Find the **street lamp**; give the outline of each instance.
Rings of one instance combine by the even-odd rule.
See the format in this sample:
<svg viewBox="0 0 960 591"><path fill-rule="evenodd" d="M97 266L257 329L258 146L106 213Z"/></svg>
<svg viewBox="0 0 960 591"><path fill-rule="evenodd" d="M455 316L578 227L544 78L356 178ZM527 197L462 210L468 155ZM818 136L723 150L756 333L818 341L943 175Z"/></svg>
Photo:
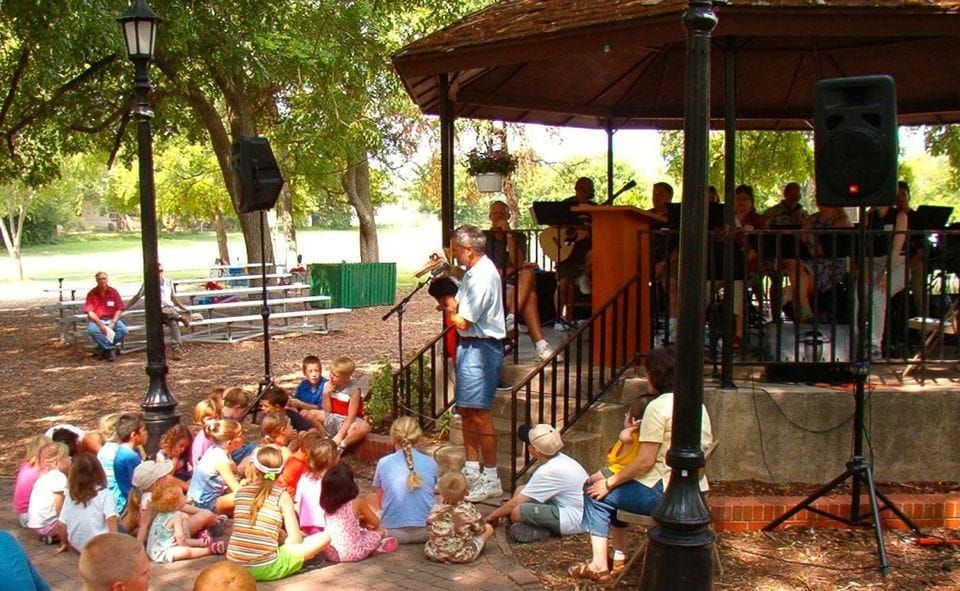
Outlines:
<svg viewBox="0 0 960 591"><path fill-rule="evenodd" d="M641 589L645 591L707 591L713 588L712 571L712 548L715 538L710 526L710 513L699 491L699 472L705 462L700 443L703 390L702 362L704 313L703 288L706 277L706 260L702 246L707 240L706 204L710 109L710 36L718 21L711 0L689 0L683 19L687 34L687 53L686 57L683 189L680 236L679 282L684 288L679 295L679 315L672 437L666 463L672 468L670 481L664 497L652 513L658 525L650 530L641 579Z"/></svg>
<svg viewBox="0 0 960 591"><path fill-rule="evenodd" d="M152 110L149 104L149 64L152 59L157 28L161 20L143 0L133 0L128 10L118 19L123 31L128 55L135 67L134 88L136 102L133 111L137 119L137 129L142 242L147 359L146 372L149 378L148 389L141 404L148 430L148 454L155 454L161 435L180 421L175 412L177 402L167 388L166 377L168 370L165 356L163 326L161 314L157 236L156 203L151 128Z"/></svg>

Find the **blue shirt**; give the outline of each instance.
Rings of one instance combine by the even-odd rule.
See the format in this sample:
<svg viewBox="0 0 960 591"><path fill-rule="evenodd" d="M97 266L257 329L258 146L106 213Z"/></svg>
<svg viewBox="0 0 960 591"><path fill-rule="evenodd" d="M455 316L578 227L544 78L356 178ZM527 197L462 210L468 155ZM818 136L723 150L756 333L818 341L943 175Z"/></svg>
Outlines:
<svg viewBox="0 0 960 591"><path fill-rule="evenodd" d="M114 465L113 469L114 473L116 490L111 490L116 497L118 514L121 514L126 504L129 493L132 487L132 481L134 469L143 461L138 453L129 447L121 444L118 448L114 461Z"/></svg>
<svg viewBox="0 0 960 591"><path fill-rule="evenodd" d="M322 401L323 388L327 382L326 378L321 377L316 387L312 387L309 380L305 379L301 381L296 390L294 397L302 402L321 407Z"/></svg>
<svg viewBox="0 0 960 591"><path fill-rule="evenodd" d="M49 591L50 587L31 563L22 546L15 537L6 531L0 531L0 554L3 558L3 575L0 579L0 591Z"/></svg>
<svg viewBox="0 0 960 591"><path fill-rule="evenodd" d="M387 529L406 527L423 527L430 512L435 503L434 489L438 478L437 465L433 458L412 448L414 468L423 481L420 487L412 491L407 489L407 477L410 472L401 449L383 458L378 462L372 485L383 490L381 525Z"/></svg>

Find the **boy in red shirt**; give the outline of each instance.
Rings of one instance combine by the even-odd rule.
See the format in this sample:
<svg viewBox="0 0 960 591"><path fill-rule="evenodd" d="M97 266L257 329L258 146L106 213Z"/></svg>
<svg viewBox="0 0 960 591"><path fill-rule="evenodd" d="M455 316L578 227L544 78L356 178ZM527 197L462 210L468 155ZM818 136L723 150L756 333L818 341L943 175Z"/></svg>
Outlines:
<svg viewBox="0 0 960 591"><path fill-rule="evenodd" d="M352 379L355 368L355 362L348 357L343 356L336 359L331 365L328 382L325 386L322 401L323 409L326 415L325 424L327 434L338 447L338 453L342 454L345 449L363 440L370 430L369 424L363 419L362 393L356 381Z"/></svg>

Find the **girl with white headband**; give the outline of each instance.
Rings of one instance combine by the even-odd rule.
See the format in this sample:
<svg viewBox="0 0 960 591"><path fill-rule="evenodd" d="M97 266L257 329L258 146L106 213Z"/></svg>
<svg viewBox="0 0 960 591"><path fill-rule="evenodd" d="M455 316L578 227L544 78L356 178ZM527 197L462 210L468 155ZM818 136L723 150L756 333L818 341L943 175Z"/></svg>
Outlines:
<svg viewBox="0 0 960 591"><path fill-rule="evenodd" d="M288 492L276 482L283 467L283 455L279 446L267 445L258 448L252 455L246 470L247 484L237 491L233 529L227 550L227 558L245 567L257 581L277 580L299 572L305 560L310 560L330 544L330 536L322 532L305 537L299 527L293 501ZM283 546L279 542L281 528L287 532Z"/></svg>

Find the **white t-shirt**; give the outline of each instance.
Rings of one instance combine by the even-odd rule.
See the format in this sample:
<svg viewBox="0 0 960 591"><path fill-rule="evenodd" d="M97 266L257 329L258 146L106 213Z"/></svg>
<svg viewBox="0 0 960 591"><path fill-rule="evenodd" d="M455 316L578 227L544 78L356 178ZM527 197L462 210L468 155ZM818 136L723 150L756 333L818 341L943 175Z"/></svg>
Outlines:
<svg viewBox="0 0 960 591"><path fill-rule="evenodd" d="M502 285L499 273L494 264L488 257L482 256L478 262L465 273L456 297L458 304L458 314L472 324L466 331L458 331L462 337L483 337L501 339L506 337L502 291Z"/></svg>
<svg viewBox="0 0 960 591"><path fill-rule="evenodd" d="M636 480L642 484L651 488L662 480L665 490L668 484L672 469L664 462L671 444L674 393L663 393L648 404L644 412L639 431L638 440L642 442L651 442L660 444L655 463L653 467L645 473L637 476ZM701 449L705 450L712 442L712 429L710 419L705 406L701 407ZM705 491L709 489L708 483L705 476L701 476L699 483L700 490Z"/></svg>
<svg viewBox="0 0 960 591"><path fill-rule="evenodd" d="M67 490L59 521L65 524L67 531L67 537L72 547L81 552L88 541L94 537L108 531L106 520L110 517L117 517L116 506L114 495L104 487L87 505L73 501Z"/></svg>
<svg viewBox="0 0 960 591"><path fill-rule="evenodd" d="M558 453L537 468L521 493L539 503L554 502L559 508L560 531L562 535L579 533L586 531L580 527L583 510L583 485L588 476L585 470L577 461L562 453Z"/></svg>
<svg viewBox="0 0 960 591"><path fill-rule="evenodd" d="M64 493L67 487L67 477L58 470L54 469L44 473L38 478L31 493L28 511L28 528L37 529L47 526L57 519L57 515L54 505L54 493Z"/></svg>

